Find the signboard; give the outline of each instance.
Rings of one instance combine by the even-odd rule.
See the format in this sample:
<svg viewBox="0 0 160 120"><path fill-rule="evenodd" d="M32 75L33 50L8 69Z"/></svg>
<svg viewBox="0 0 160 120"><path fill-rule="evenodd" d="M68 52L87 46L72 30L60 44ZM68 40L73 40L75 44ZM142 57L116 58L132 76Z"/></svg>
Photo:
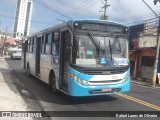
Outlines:
<svg viewBox="0 0 160 120"><path fill-rule="evenodd" d="M114 62L114 65L128 65L128 59L126 58L113 58Z"/></svg>
<svg viewBox="0 0 160 120"><path fill-rule="evenodd" d="M114 24L115 23L107 23L109 24L105 23L91 22L75 22L74 25L74 29L85 30L92 30L101 31L114 32L119 33L123 33L127 32L128 28L127 30L127 27L122 26Z"/></svg>

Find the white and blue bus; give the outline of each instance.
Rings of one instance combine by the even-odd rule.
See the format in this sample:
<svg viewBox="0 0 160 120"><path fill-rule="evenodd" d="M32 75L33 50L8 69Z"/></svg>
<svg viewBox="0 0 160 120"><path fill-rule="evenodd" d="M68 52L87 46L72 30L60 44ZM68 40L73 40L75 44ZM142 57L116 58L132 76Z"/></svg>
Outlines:
<svg viewBox="0 0 160 120"><path fill-rule="evenodd" d="M126 92L130 90L130 67L129 63L128 34L128 27L116 22L109 21L103 20L72 20L56 26L54 26L29 36L23 38L23 45L22 56L23 66L27 71L28 76L32 75L38 78L51 86L53 92L61 91L68 95L73 96L92 96L99 95L112 94L116 92Z"/></svg>

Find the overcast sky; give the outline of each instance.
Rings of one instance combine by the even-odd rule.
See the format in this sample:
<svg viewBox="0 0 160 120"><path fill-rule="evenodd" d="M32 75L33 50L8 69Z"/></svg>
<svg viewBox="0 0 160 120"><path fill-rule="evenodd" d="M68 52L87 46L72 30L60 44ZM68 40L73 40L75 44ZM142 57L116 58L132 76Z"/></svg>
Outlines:
<svg viewBox="0 0 160 120"><path fill-rule="evenodd" d="M35 32L56 24L63 22L58 20L64 20L66 21L70 19L70 18L75 19L99 19L99 18L102 14L103 13L98 11L104 11L101 8L103 5L104 0L33 0L33 10L32 15L30 32L33 33ZM109 17L110 20L112 20L123 23L127 25L131 25L135 24L140 23L144 20L155 18L155 16L151 11L142 1L143 0L108 0L108 4L110 5L107 9L107 13ZM6 25L8 28L8 32L13 32L14 20L16 9L17 0L1 0L0 7L0 30L5 31ZM157 5L154 5L153 0L145 0L148 5L158 14L160 13L160 3L157 3ZM49 7L53 10L52 11L45 8L36 2L40 2L48 5L45 7ZM56 10L59 14L52 12Z"/></svg>

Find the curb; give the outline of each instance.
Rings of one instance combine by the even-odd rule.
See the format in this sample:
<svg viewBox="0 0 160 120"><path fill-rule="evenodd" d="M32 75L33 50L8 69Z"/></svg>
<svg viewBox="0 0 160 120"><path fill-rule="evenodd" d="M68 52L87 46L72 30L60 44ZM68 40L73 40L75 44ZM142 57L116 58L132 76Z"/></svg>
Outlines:
<svg viewBox="0 0 160 120"><path fill-rule="evenodd" d="M149 84L145 83L143 83L135 81L131 81L131 83L132 83L145 86L150 87L156 89L160 89L160 87L158 86L153 86Z"/></svg>

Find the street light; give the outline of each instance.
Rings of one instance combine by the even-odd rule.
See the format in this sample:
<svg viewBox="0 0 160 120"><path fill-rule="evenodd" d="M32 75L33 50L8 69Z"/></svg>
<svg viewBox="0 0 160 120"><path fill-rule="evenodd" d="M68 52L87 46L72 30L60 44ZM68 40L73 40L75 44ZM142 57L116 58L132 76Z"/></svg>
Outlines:
<svg viewBox="0 0 160 120"><path fill-rule="evenodd" d="M142 0L149 8L156 16L158 18L159 22L157 33L157 39L156 52L155 60L154 65L154 69L152 79L152 85L155 86L156 84L157 68L158 66L159 50L159 46L160 42L159 40L160 32L160 17L156 14L158 13L155 13L149 5L143 0ZM160 2L160 0L153 0L155 1L153 1L155 5L156 5L158 1Z"/></svg>

